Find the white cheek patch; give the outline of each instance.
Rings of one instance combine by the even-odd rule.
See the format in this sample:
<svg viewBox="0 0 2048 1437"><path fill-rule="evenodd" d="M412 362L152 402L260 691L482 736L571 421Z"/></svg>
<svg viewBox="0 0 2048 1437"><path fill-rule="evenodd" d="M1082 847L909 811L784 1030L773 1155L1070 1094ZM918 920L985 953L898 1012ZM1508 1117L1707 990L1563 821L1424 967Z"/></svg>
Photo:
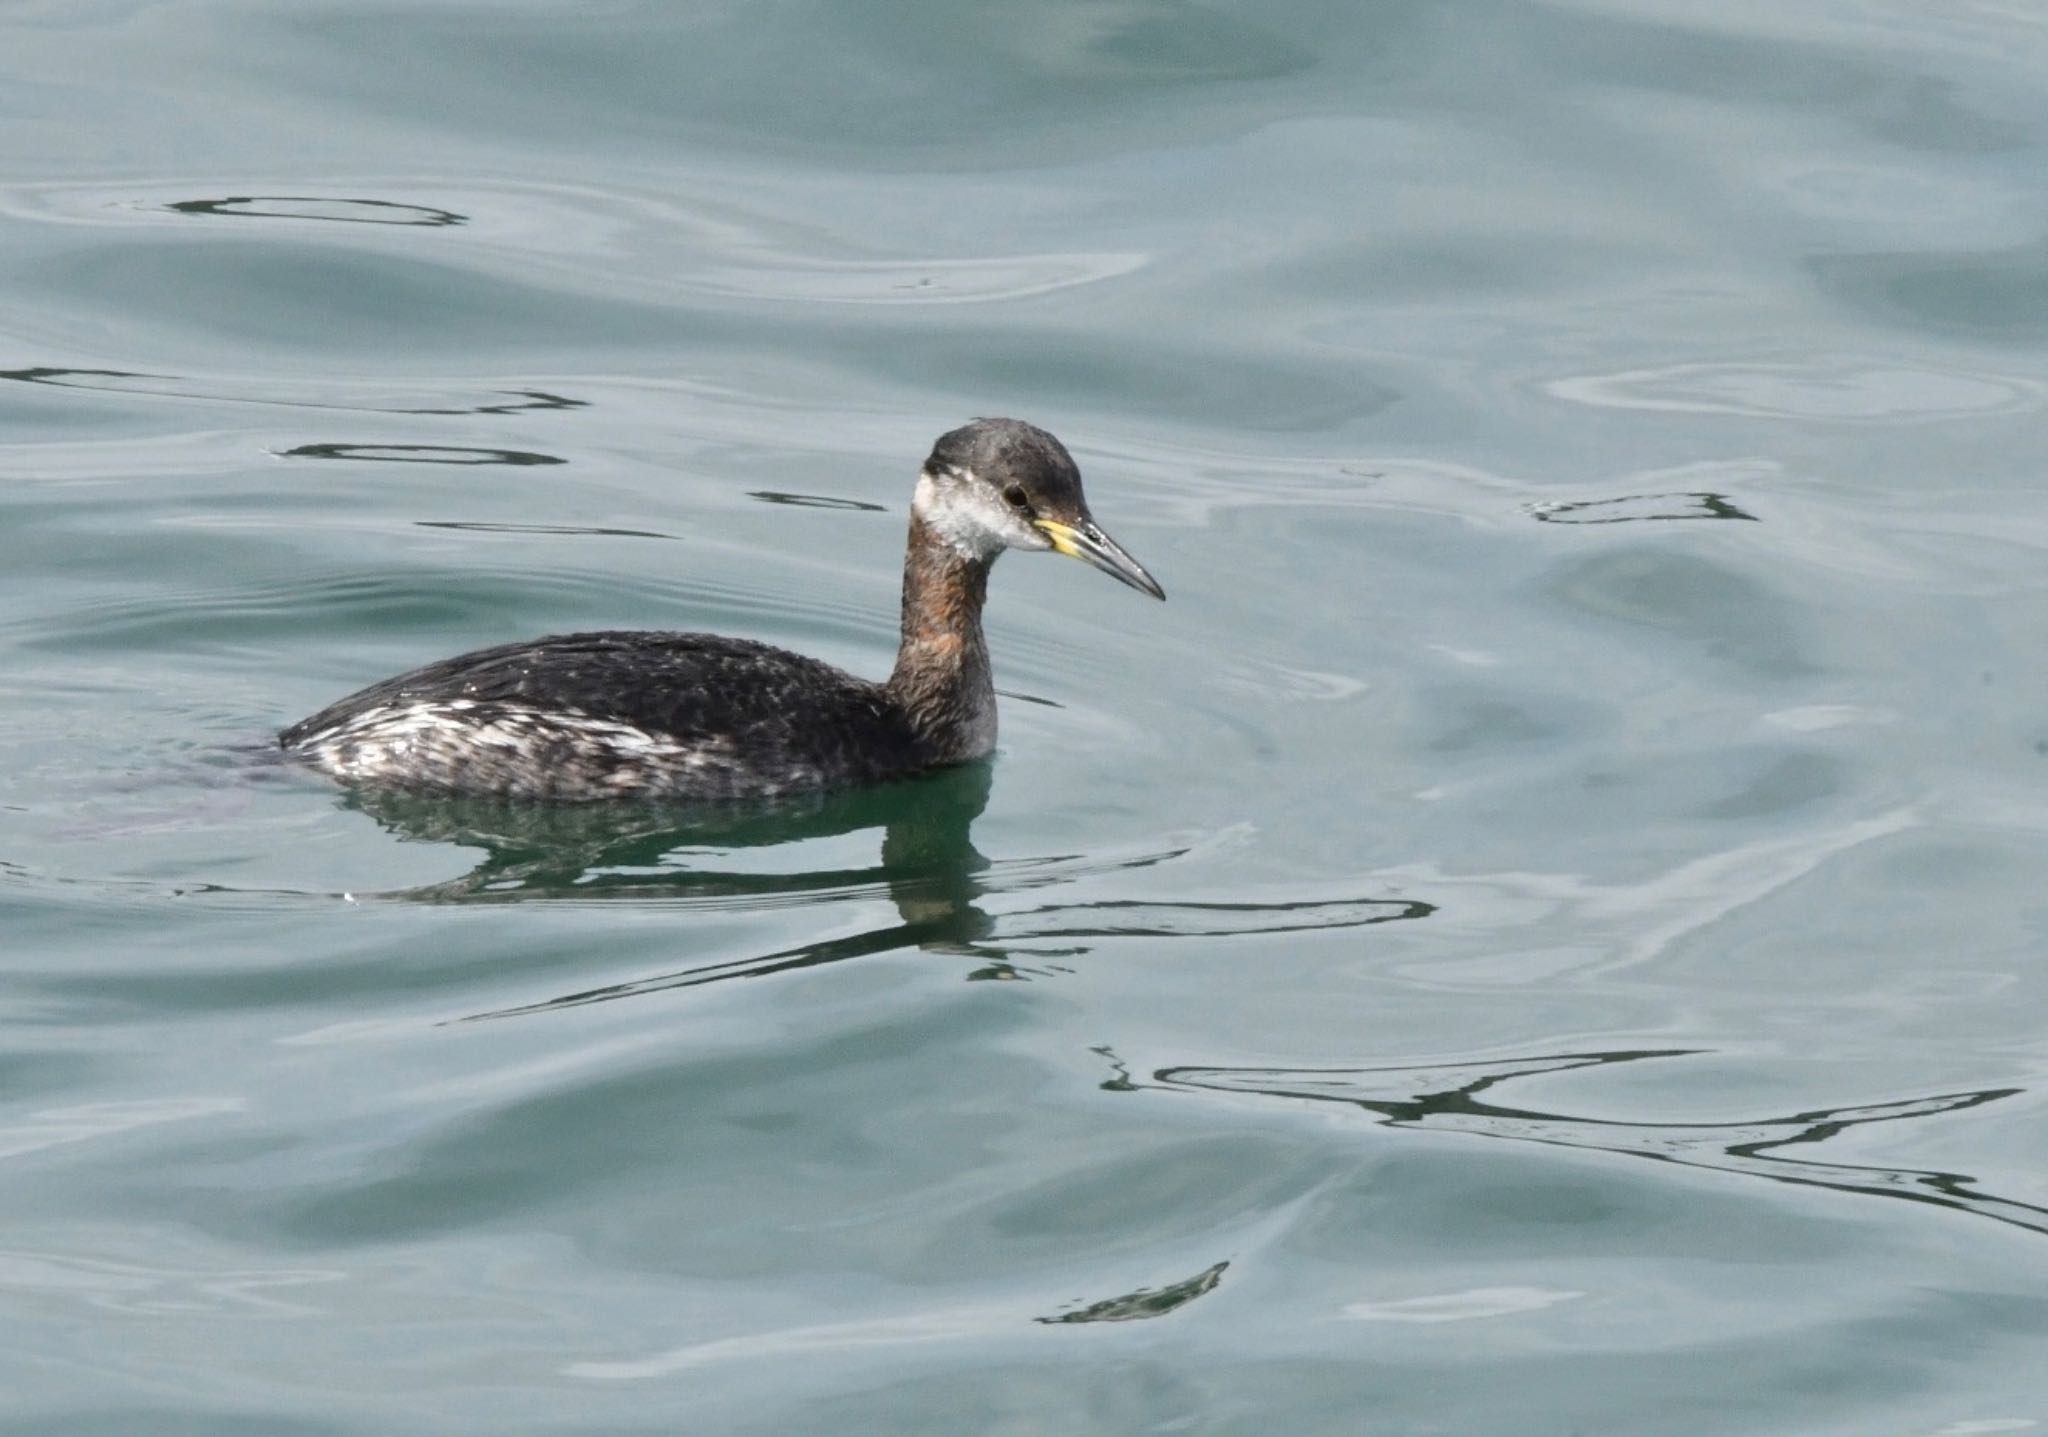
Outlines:
<svg viewBox="0 0 2048 1437"><path fill-rule="evenodd" d="M1006 546L1003 537L992 528L981 506L974 501L974 492L964 481L940 482L927 475L920 475L913 501L913 512L945 541L968 559L986 559Z"/></svg>
<svg viewBox="0 0 2048 1437"><path fill-rule="evenodd" d="M978 484L973 475L962 472L957 479L937 480L927 473L920 475L913 498L913 512L965 558L987 560L1007 548L1048 548L1048 543L1039 532L1023 522Z"/></svg>

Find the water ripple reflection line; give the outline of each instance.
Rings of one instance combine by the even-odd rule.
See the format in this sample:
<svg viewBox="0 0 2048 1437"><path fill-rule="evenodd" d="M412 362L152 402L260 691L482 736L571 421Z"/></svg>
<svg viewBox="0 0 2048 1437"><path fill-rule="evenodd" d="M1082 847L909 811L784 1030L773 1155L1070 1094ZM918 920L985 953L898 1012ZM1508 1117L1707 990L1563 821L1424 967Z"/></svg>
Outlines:
<svg viewBox="0 0 2048 1437"><path fill-rule="evenodd" d="M1645 1122L1512 1107L1480 1096L1506 1083L1535 1076L1698 1055L1699 1049L1632 1049L1539 1055L1517 1059L1367 1068L1248 1068L1178 1065L1155 1069L1147 1081L1136 1080L1111 1048L1098 1048L1115 1075L1100 1086L1109 1091L1218 1092L1351 1106L1375 1115L1379 1126L1447 1132L1602 1152L1859 1195L1907 1199L2048 1235L2048 1207L1980 1190L1968 1174L1834 1162L1783 1154L1782 1149L1821 1144L1859 1126L1959 1113L2025 1094L2021 1087L1973 1089L1870 1104L1802 1110L1788 1115L1733 1122Z"/></svg>
<svg viewBox="0 0 2048 1437"><path fill-rule="evenodd" d="M279 1291L346 1282L349 1275L336 1269L303 1268L175 1267L161 1263L12 1248L0 1250L0 1291L73 1301L95 1309L133 1315L187 1318L196 1313L284 1317L314 1316L322 1310L314 1303L291 1301L277 1295Z"/></svg>
<svg viewBox="0 0 2048 1437"><path fill-rule="evenodd" d="M76 225L185 224L195 219L336 222L388 228L464 228L464 252L508 272L545 277L552 284L661 302L689 295L807 305L928 306L1011 302L1122 279L1154 263L1154 253L1140 249L1047 250L950 255L902 245L877 255L865 240L817 223L816 206L798 202L785 214L762 208L751 183L744 194L704 177L683 190L668 176L659 188L635 192L620 187L418 174L405 179L404 192L435 197L439 204L337 196L267 195L166 199L162 180L124 185L99 182L0 186L0 215ZM360 181L364 189L391 181Z"/></svg>
<svg viewBox="0 0 2048 1437"><path fill-rule="evenodd" d="M961 304L1019 300L1124 277L1151 263L1149 254L1049 252L978 257L898 260L838 260L787 254L760 257L750 268L724 266L703 268L687 277L688 288L740 298L830 304Z"/></svg>
<svg viewBox="0 0 2048 1437"><path fill-rule="evenodd" d="M1843 854L1916 828L1925 821L1918 806L1906 805L1872 817L1781 836L1766 837L1708 854L1648 876L1601 884L1579 875L1515 871L1475 874L1448 873L1429 865L1408 865L1379 871L1381 880L1459 894L1458 914L1495 931L1553 921L1567 914L1587 953L1570 968L1580 978L1626 970L1659 958L1693 933L1791 887ZM1487 986L1472 967L1448 959L1406 975L1415 984L1454 989Z"/></svg>
<svg viewBox="0 0 2048 1437"><path fill-rule="evenodd" d="M1863 358L1822 356L1798 361L1696 362L1553 380L1540 387L1554 398L1600 408L1728 415L1759 419L1878 423L1922 422L2013 413L2040 408L2048 398L2048 384L2029 378L1949 369L1933 370Z"/></svg>
<svg viewBox="0 0 2048 1437"><path fill-rule="evenodd" d="M1346 1320L1421 1325L1430 1325L1518 1315L1538 1311L1587 1296L1583 1290L1551 1289L1522 1286L1509 1286L1471 1289L1399 1299L1348 1303L1341 1312Z"/></svg>
<svg viewBox="0 0 2048 1437"><path fill-rule="evenodd" d="M943 885L926 881L906 883L892 875L887 882L904 921L775 951L704 964L466 1016L461 1022L523 1016L741 978L765 977L887 952L910 949L975 958L982 964L966 975L968 981L1029 979L1059 972L1042 960L1077 956L1092 951L1084 946L1050 951L1004 946L1014 941L1096 937L1232 937L1363 926L1422 918L1437 911L1432 904L1390 899L1336 900L1325 903L1145 903L1134 901L1048 906L1028 911L1024 925L1012 925L1009 915L989 915L971 902L949 901ZM1109 907L1154 919L1112 927L1096 925L1063 926L1055 920L1062 913ZM1240 920L1227 926L1186 927L1158 917L1193 910L1225 911ZM1294 914L1326 908L1338 916L1318 922L1288 921Z"/></svg>
<svg viewBox="0 0 2048 1437"><path fill-rule="evenodd" d="M1048 906L1006 916L1005 926L1017 937L1211 937L1263 935L1348 928L1427 918L1438 910L1431 902L1396 898L1368 898L1270 903L1120 900L1105 900ZM1115 920L1073 922L1071 914L1115 914ZM1042 927L1032 920L1045 918Z"/></svg>
<svg viewBox="0 0 2048 1437"><path fill-rule="evenodd" d="M183 215L330 222L416 227L451 227L467 224L470 217L450 210L389 200L313 196L255 195L167 202L163 209Z"/></svg>
<svg viewBox="0 0 2048 1437"><path fill-rule="evenodd" d="M1227 1258L1182 1281L1155 1288L1141 1288L1129 1293L1089 1303L1074 1310L1035 1318L1035 1322L1042 1325L1063 1325L1146 1320L1164 1316L1215 1290L1231 1263Z"/></svg>
<svg viewBox="0 0 2048 1437"><path fill-rule="evenodd" d="M370 385L357 381L290 381L241 376L207 379L105 368L31 366L0 370L0 380L89 392L325 410L429 416L500 415L534 411L588 408L590 401L530 388L487 390L484 395L425 402L403 396L385 385ZM350 389L362 391L362 398L346 398Z"/></svg>
<svg viewBox="0 0 2048 1437"><path fill-rule="evenodd" d="M434 444L328 443L302 444L289 449L275 451L280 457L354 461L472 466L498 465L522 467L563 465L569 461L559 456L532 451Z"/></svg>
<svg viewBox="0 0 2048 1437"><path fill-rule="evenodd" d="M642 538L666 540L676 540L679 536L655 531L613 527L479 521L433 520L414 520L415 527L447 530L510 534Z"/></svg>
<svg viewBox="0 0 2048 1437"><path fill-rule="evenodd" d="M887 512L887 506L860 500L777 491L748 491L748 497L768 503L787 506L870 512Z"/></svg>
<svg viewBox="0 0 2048 1437"><path fill-rule="evenodd" d="M567 1364L561 1371L569 1377L606 1381L645 1380L729 1361L765 1358L786 1359L797 1354L823 1354L847 1350L993 1338L1015 1342L1020 1314L1012 1307L988 1304L904 1315L789 1328L687 1344L649 1357L629 1360L585 1360ZM1182 1281L1154 1289L1143 1289L1095 1303L1077 1311L1031 1319L1036 1326L1062 1329L1076 1325L1161 1318L1216 1289L1230 1262L1225 1259Z"/></svg>
<svg viewBox="0 0 2048 1437"><path fill-rule="evenodd" d="M17 642L29 649L63 651L83 644L124 642L147 645L180 633L188 643L193 626L211 621L217 635L299 624L310 614L345 613L373 625L385 614L450 603L449 596L403 572L365 574L359 570L294 576L273 581L221 584L209 572L200 583L143 598L122 597L74 606L61 623L29 618L0 622L0 633L22 632ZM455 607L483 611L505 594L571 603L598 591L656 609L680 603L726 601L772 615L779 613L775 595L706 584L686 589L666 581L532 563L508 564L498 566L478 564L464 571L467 589L453 600ZM857 605L811 604L807 612L854 621L867 616Z"/></svg>
<svg viewBox="0 0 2048 1437"><path fill-rule="evenodd" d="M44 1149L127 1132L146 1126L242 1112L247 1103L239 1097L163 1097L91 1103L39 1111L28 1115L27 1120L0 1126L0 1159Z"/></svg>
<svg viewBox="0 0 2048 1437"><path fill-rule="evenodd" d="M1584 525L1652 521L1734 520L1755 521L1759 517L1739 507L1725 494L1706 491L1627 496L1598 500L1564 501L1535 501L1526 507L1537 522L1570 525Z"/></svg>
<svg viewBox="0 0 2048 1437"><path fill-rule="evenodd" d="M1449 519L1474 528L1505 531L1550 497L1551 486L1512 474L1430 458L1388 454L1365 456L1335 452L1319 456L1286 456L1175 439L1142 439L1095 444L1096 464L1114 468L1121 483L1142 492L1158 521L1207 528L1220 515L1247 508L1385 511ZM1735 493L1773 481L1784 472L1784 465L1769 458L1751 457L1630 471L1607 482L1643 492Z"/></svg>

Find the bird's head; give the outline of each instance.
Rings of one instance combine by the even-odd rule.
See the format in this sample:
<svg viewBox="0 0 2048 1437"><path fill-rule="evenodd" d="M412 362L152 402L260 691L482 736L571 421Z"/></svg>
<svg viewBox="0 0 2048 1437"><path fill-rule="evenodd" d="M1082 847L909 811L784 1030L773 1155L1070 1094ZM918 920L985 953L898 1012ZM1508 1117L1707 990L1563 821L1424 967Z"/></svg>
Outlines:
<svg viewBox="0 0 2048 1437"><path fill-rule="evenodd" d="M1104 532L1089 513L1078 468L1062 443L1049 432L1019 420L983 417L939 437L920 475L912 510L936 535L967 557L989 561L1005 549L1050 550L1085 561L1144 593L1164 600L1164 590L1132 556Z"/></svg>

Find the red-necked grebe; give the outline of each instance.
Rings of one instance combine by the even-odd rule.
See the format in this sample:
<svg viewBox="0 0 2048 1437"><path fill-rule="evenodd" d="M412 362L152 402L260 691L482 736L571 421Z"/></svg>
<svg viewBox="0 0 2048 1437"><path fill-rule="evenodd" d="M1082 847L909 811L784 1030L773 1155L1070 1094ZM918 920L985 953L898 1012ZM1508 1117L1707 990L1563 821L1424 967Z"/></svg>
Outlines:
<svg viewBox="0 0 2048 1437"><path fill-rule="evenodd" d="M1089 514L1077 465L1053 434L1015 419L981 419L940 436L916 483L904 570L900 650L889 679L873 683L811 658L752 641L695 633L611 631L555 636L468 653L371 685L281 732L283 750L346 782L416 790L555 800L764 798L895 778L984 757L993 750L997 729L995 694L981 619L989 569L1004 549L1053 550L1085 561L1161 600L1162 588Z"/></svg>

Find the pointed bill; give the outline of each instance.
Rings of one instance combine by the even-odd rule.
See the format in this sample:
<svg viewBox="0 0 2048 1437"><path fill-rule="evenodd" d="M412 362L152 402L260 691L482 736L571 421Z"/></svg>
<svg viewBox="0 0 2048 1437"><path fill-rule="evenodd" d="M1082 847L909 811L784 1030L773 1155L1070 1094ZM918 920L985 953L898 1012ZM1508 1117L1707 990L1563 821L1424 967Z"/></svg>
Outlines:
<svg viewBox="0 0 2048 1437"><path fill-rule="evenodd" d="M1164 590L1138 562L1091 519L1084 517L1078 524L1072 525L1045 518L1033 519L1034 525L1048 536L1054 548L1062 554L1081 559L1131 586L1157 599L1164 600Z"/></svg>

